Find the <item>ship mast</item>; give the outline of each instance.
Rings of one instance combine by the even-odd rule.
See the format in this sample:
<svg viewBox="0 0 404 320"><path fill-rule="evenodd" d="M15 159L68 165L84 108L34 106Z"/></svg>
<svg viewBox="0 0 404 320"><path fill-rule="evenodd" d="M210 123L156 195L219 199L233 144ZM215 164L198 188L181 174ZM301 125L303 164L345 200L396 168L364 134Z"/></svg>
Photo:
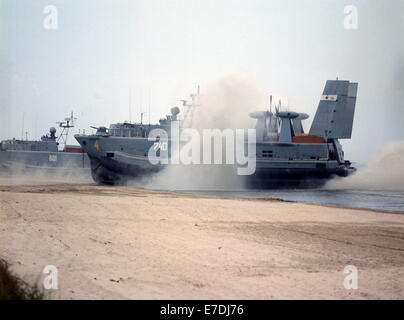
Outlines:
<svg viewBox="0 0 404 320"><path fill-rule="evenodd" d="M73 117L73 112L72 110L70 117L65 118L65 121L60 122L56 122L62 130L57 140L57 142L59 145L63 145L63 149L62 150L64 149L67 143L69 133L69 129L74 127L74 120L78 119Z"/></svg>
<svg viewBox="0 0 404 320"><path fill-rule="evenodd" d="M197 92L196 94L192 94L190 95L191 101L189 104L187 100L181 100L182 104L183 107L186 108L185 114L183 120L183 127L191 128L192 126L193 119L194 113L196 107L199 106L200 98L200 87L198 84Z"/></svg>

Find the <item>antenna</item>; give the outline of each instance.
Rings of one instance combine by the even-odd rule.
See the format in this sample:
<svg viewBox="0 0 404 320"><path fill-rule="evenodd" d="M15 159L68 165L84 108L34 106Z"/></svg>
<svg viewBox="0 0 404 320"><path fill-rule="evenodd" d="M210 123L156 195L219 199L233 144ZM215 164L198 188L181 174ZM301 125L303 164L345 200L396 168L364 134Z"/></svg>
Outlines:
<svg viewBox="0 0 404 320"><path fill-rule="evenodd" d="M34 123L34 135L36 138L37 134L37 113L35 114Z"/></svg>
<svg viewBox="0 0 404 320"><path fill-rule="evenodd" d="M132 97L132 91L130 87L129 90L129 120L130 124L132 120L131 117L131 113Z"/></svg>
<svg viewBox="0 0 404 320"><path fill-rule="evenodd" d="M275 106L276 111L276 115L278 118L278 124L277 122L278 128L281 124L281 119L280 119L278 114L279 114L280 111L281 113L281 108L282 104L281 103L281 99L279 99L278 104L278 106Z"/></svg>
<svg viewBox="0 0 404 320"><path fill-rule="evenodd" d="M198 85L196 94L192 94L190 95L191 101L185 100L179 100L182 102L182 106L185 110L185 113L183 117L183 126L186 127L192 127L193 117L194 112L196 107L200 106L199 105L200 85Z"/></svg>
<svg viewBox="0 0 404 320"><path fill-rule="evenodd" d="M270 95L270 111L272 114L272 95Z"/></svg>
<svg viewBox="0 0 404 320"><path fill-rule="evenodd" d="M277 115L281 110L281 101L279 98L278 103L278 105L275 104L275 109Z"/></svg>
<svg viewBox="0 0 404 320"><path fill-rule="evenodd" d="M75 118L72 110L70 117L65 118L65 121L57 122L55 123L59 124L59 127L62 128L62 131L57 140L57 142L58 144L66 146L68 138L69 130L69 129L74 127L74 120L77 120L77 118Z"/></svg>
<svg viewBox="0 0 404 320"><path fill-rule="evenodd" d="M22 140L23 140L24 130L25 115L25 112L23 112L22 123L21 139Z"/></svg>
<svg viewBox="0 0 404 320"><path fill-rule="evenodd" d="M150 117L151 102L151 90L149 87L149 96L148 111L149 125L150 127L150 121L151 123L150 119L151 115Z"/></svg>
<svg viewBox="0 0 404 320"><path fill-rule="evenodd" d="M142 108L142 89L139 89L139 105L141 116L141 124L142 122L143 115Z"/></svg>

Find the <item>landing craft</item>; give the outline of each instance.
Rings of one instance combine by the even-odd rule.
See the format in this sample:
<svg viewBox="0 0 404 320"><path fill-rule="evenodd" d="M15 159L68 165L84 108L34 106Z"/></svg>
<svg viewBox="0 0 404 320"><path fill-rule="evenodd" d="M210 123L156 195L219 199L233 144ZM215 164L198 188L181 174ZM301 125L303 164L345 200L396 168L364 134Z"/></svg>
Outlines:
<svg viewBox="0 0 404 320"><path fill-rule="evenodd" d="M184 118L180 120L178 116L181 110L177 107L171 108L171 114L159 120L159 124L128 123L128 122L112 124L108 128L104 127L98 127L95 135L75 135L75 138L87 153L90 159L92 178L96 183L109 185L126 183L127 179L134 179L158 172L164 168L165 164L152 164L153 160L148 157L150 150L155 150L158 156L162 153L171 151L171 145L174 140L171 137L171 128L174 126L183 128L189 126L192 122L191 118L193 111L197 104L197 95L191 95L192 102L183 101L183 105L186 109ZM151 141L148 139L149 135L154 130L160 130L168 135L168 141L162 141L158 138Z"/></svg>
<svg viewBox="0 0 404 320"><path fill-rule="evenodd" d="M288 185L295 186L317 186L333 176L347 176L355 171L350 162L344 159L344 153L339 139L351 139L358 84L340 80L328 80L326 84L315 116L308 134L303 132L302 120L309 118L307 114L292 112L279 111L267 113L254 113L249 116L257 119L256 172L248 179L251 186L258 187L267 187ZM269 123L276 124L280 123L280 131L277 124L266 128L263 124L268 122L269 118ZM261 120L265 117L265 121Z"/></svg>
<svg viewBox="0 0 404 320"><path fill-rule="evenodd" d="M358 84L341 80L327 80L316 114L308 134L304 133L302 122L308 118L307 114L290 111L282 111L280 104L272 112L272 98L270 110L251 113L250 117L256 119L255 172L248 176L242 177L248 186L261 188L285 186L299 187L320 185L333 176L347 176L355 171L350 161L344 159L344 153L339 140L351 138ZM167 165L163 164L154 165L149 157L149 150L156 147L160 153L170 149L170 145L175 142L171 134L172 123L176 123L181 130L186 127L185 123L192 123L188 116L180 120L179 115L180 111L178 107L171 109L171 114L160 120L159 124L125 123L112 124L109 128L99 127L95 135L76 135L75 137L82 147L86 150L91 161L92 176L95 181L102 184L116 184L131 178L137 178L160 171ZM161 142L158 138L149 142L148 135L154 129L160 129L168 134L167 144ZM185 114L192 115L198 99L198 95L192 95L192 103L182 103L186 107Z"/></svg>
<svg viewBox="0 0 404 320"><path fill-rule="evenodd" d="M89 171L90 163L88 156L80 146L72 145L67 145L67 141L70 129L74 127L74 118L72 113L70 117L65 118L65 121L57 122L61 131L57 134L56 128L51 127L48 134L43 135L40 140L7 139L0 142L0 172L12 172L10 173L21 172L43 171L50 172L67 172L69 171L77 173L79 171L86 175Z"/></svg>

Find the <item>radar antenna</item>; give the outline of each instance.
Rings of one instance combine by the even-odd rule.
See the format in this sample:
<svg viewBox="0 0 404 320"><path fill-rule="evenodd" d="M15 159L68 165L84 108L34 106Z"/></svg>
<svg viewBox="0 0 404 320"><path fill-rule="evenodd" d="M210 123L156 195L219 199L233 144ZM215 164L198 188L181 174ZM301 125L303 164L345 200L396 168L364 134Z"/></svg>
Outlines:
<svg viewBox="0 0 404 320"><path fill-rule="evenodd" d="M278 106L275 105L276 114L278 122L277 120L277 127L279 128L281 124L281 120L278 115L281 110L282 104L281 99L279 99L278 104Z"/></svg>
<svg viewBox="0 0 404 320"><path fill-rule="evenodd" d="M65 120L66 121L56 122L62 130L57 140L57 142L59 145L63 145L63 149L66 146L68 138L69 133L69 129L74 127L74 121L78 119L76 118L75 118L72 110L70 117L66 117Z"/></svg>
<svg viewBox="0 0 404 320"><path fill-rule="evenodd" d="M193 118L195 110L195 108L199 106L200 88L200 86L198 85L196 94L190 94L191 102L187 101L189 100L180 100L182 103L182 107L186 108L185 114L183 120L183 126L186 127L192 127Z"/></svg>

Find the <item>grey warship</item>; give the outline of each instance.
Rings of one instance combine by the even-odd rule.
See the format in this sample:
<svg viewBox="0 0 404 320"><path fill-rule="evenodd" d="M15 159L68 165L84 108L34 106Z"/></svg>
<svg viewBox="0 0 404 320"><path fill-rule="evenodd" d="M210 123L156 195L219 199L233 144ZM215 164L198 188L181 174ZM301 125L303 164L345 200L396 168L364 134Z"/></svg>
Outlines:
<svg viewBox="0 0 404 320"><path fill-rule="evenodd" d="M0 172L7 172L14 173L19 172L24 173L39 170L46 170L52 172L58 170L67 169L77 173L78 170L84 173L88 173L90 169L90 162L88 156L79 145L66 145L70 127L74 127L73 122L74 118L72 113L65 121L57 122L61 131L57 137L57 128L51 127L48 134L43 135L39 140L8 139L0 142Z"/></svg>
<svg viewBox="0 0 404 320"><path fill-rule="evenodd" d="M355 171L350 161L344 159L344 153L339 139L351 139L358 84L345 80L328 80L323 91L316 113L308 133L304 133L302 122L308 118L307 114L281 110L279 105L272 111L272 102L269 110L250 113L250 117L256 119L256 152L255 156L256 170L252 175L241 177L248 187L263 188L290 186L296 187L319 186L332 177L339 176L345 177ZM148 139L150 132L154 129L161 129L169 133L168 144L172 143L170 129L172 122L178 122L180 127L186 127L194 106L195 95L192 95L193 103L184 105L188 107L183 122L178 119L179 109L176 107L171 110L171 114L160 120L159 124L127 123L111 124L109 128L99 127L95 135L75 135L76 139L87 153L90 159L92 176L97 183L104 184L117 184L130 179L134 179L158 172L167 165L161 164L152 164L148 156L148 151L154 147L160 148L159 139Z"/></svg>

